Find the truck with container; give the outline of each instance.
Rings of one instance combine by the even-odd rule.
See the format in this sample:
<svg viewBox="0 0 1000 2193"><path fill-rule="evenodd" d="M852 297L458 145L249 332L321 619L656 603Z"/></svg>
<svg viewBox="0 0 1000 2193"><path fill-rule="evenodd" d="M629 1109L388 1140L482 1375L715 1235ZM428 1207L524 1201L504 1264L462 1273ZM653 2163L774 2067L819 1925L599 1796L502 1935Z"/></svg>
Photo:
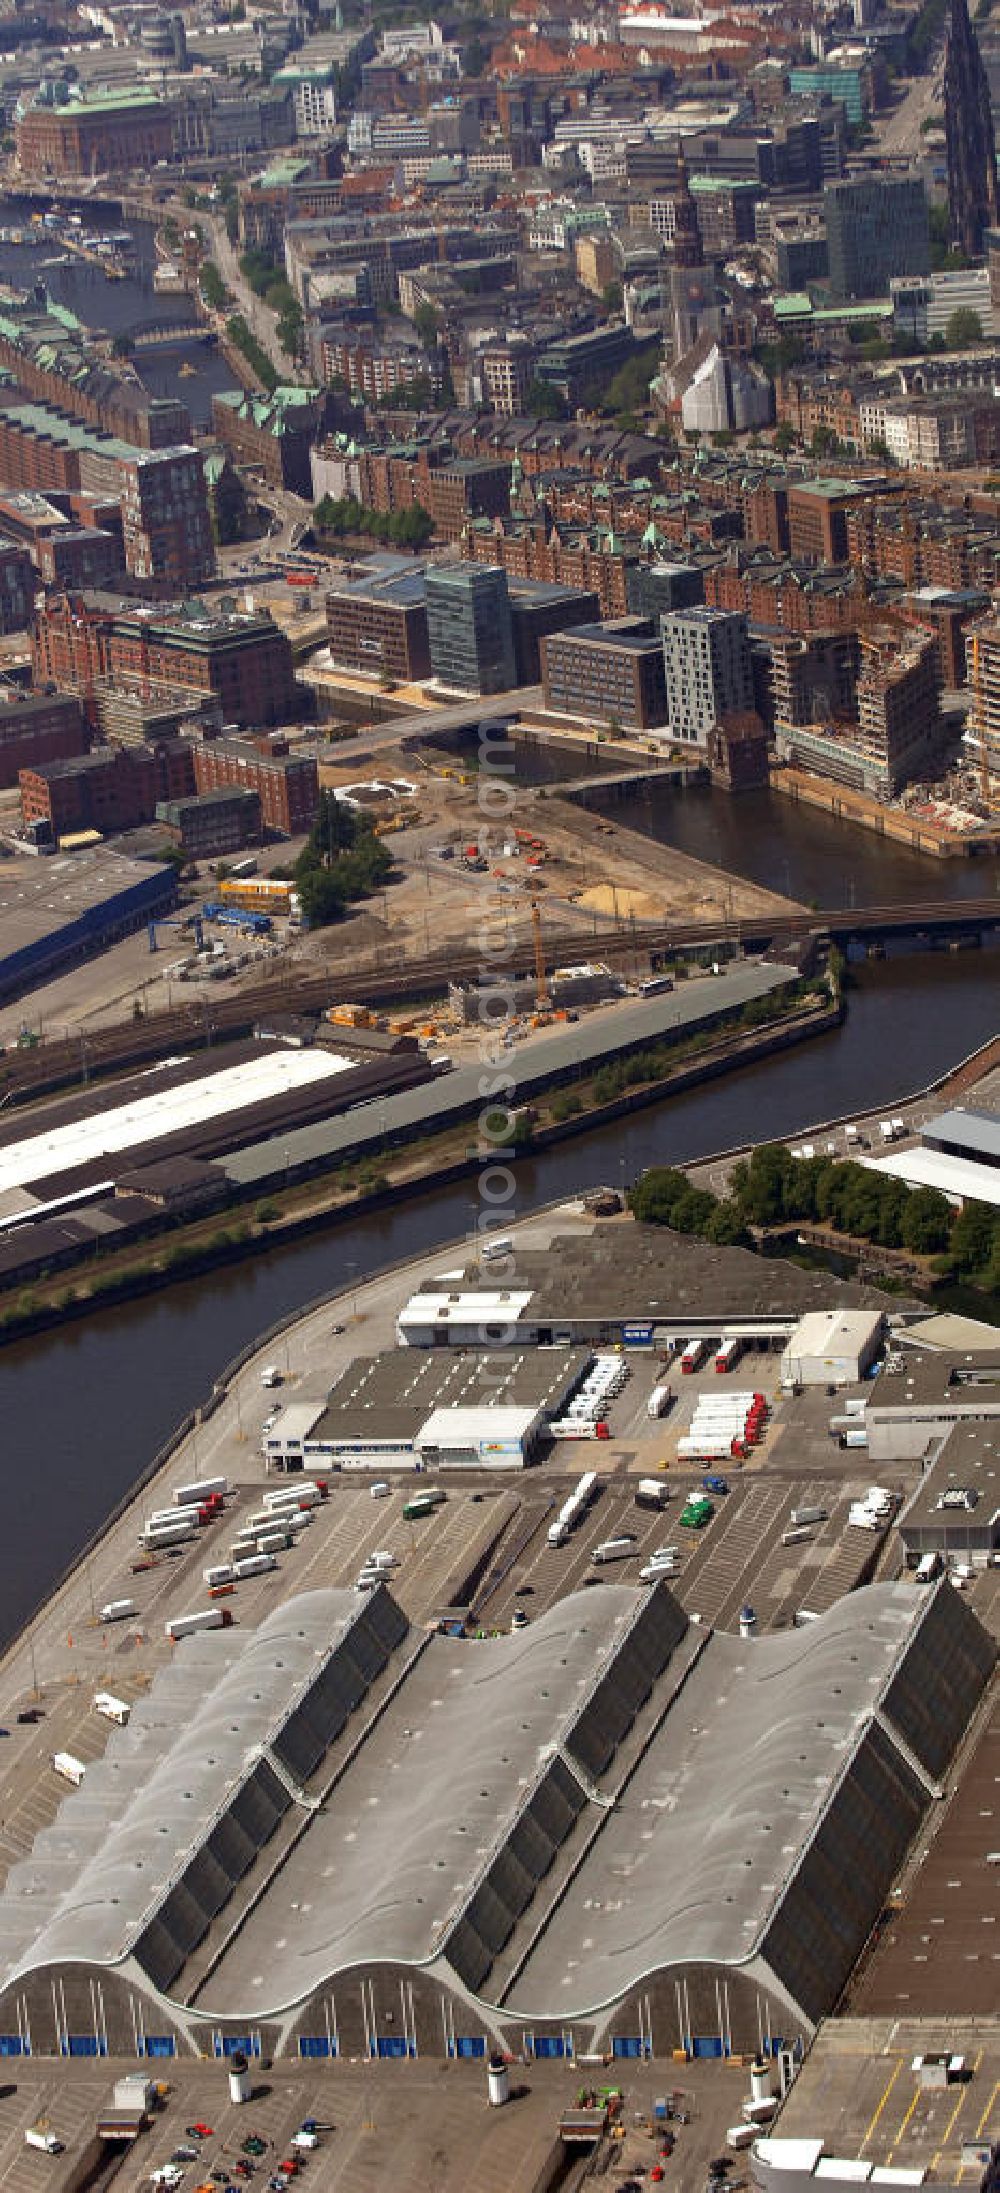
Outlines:
<svg viewBox="0 0 1000 2193"><path fill-rule="evenodd" d="M680 1365L682 1374L689 1375L697 1371L704 1363L708 1350L708 1342L702 1338L694 1338L687 1342L681 1354Z"/></svg>
<svg viewBox="0 0 1000 2193"><path fill-rule="evenodd" d="M446 1495L442 1489L429 1489L415 1494L405 1503L402 1511L403 1519L409 1521L416 1521L430 1516L445 1501Z"/></svg>
<svg viewBox="0 0 1000 2193"><path fill-rule="evenodd" d="M43 2123L26 2128L24 2135L25 2145L31 2148L53 2156L64 2152L64 2142Z"/></svg>
<svg viewBox="0 0 1000 2193"><path fill-rule="evenodd" d="M233 1581L233 1567L231 1562L221 1562L206 1567L203 1571L203 1581L210 1591Z"/></svg>
<svg viewBox="0 0 1000 2193"><path fill-rule="evenodd" d="M744 1350L744 1341L739 1337L732 1337L722 1341L715 1357L715 1370L717 1374L723 1375L734 1369Z"/></svg>
<svg viewBox="0 0 1000 2193"><path fill-rule="evenodd" d="M668 1383L662 1382L653 1387L647 1403L647 1415L652 1420L658 1420L667 1415L673 1404L674 1397L672 1389Z"/></svg>
<svg viewBox="0 0 1000 2193"><path fill-rule="evenodd" d="M671 1488L660 1479L643 1478L638 1481L635 1492L634 1501L637 1508L655 1511L660 1511L666 1507L671 1497Z"/></svg>
<svg viewBox="0 0 1000 2193"><path fill-rule="evenodd" d="M127 1726L131 1709L127 1702L108 1692L101 1691L94 1695L93 1705L95 1710L105 1718L121 1726Z"/></svg>
<svg viewBox="0 0 1000 2193"><path fill-rule="evenodd" d="M187 1636L232 1625L233 1618L231 1610L217 1606L170 1618L164 1625L164 1632L169 1642L177 1642Z"/></svg>
<svg viewBox="0 0 1000 2193"><path fill-rule="evenodd" d="M83 1782L86 1770L85 1764L69 1752L60 1751L55 1754L52 1761L54 1770L63 1779L78 1788Z"/></svg>
<svg viewBox="0 0 1000 2193"><path fill-rule="evenodd" d="M192 1504L202 1505L213 1500L223 1500L228 1490L228 1481L225 1475L196 1481L174 1487L171 1496L174 1506L185 1507Z"/></svg>
<svg viewBox="0 0 1000 2193"><path fill-rule="evenodd" d="M791 1511L790 1522L793 1527L823 1523L828 1519L828 1509L822 1504L807 1504L794 1507Z"/></svg>
<svg viewBox="0 0 1000 2193"><path fill-rule="evenodd" d="M258 1551L232 1561L233 1580L237 1582L267 1573L277 1568L277 1560L274 1552Z"/></svg>
<svg viewBox="0 0 1000 2193"><path fill-rule="evenodd" d="M600 1543L592 1549L590 1558L592 1563L599 1566L636 1556L637 1550L635 1537L628 1535L622 1535Z"/></svg>
<svg viewBox="0 0 1000 2193"><path fill-rule="evenodd" d="M697 1496L690 1498L682 1511L679 1519L681 1526L690 1529L699 1530L705 1527L713 1518L714 1508L712 1501L707 1497Z"/></svg>
<svg viewBox="0 0 1000 2193"><path fill-rule="evenodd" d="M138 1610L135 1600L126 1598L105 1603L100 1610L100 1621L107 1623L127 1620L136 1616Z"/></svg>
<svg viewBox="0 0 1000 2193"><path fill-rule="evenodd" d="M327 1481L302 1477L294 1479L283 1485L266 1489L262 1496L262 1506L269 1509L288 1505L293 1506L316 1505L328 1497Z"/></svg>
<svg viewBox="0 0 1000 2193"><path fill-rule="evenodd" d="M584 1473L560 1509L557 1516L547 1531L547 1543L553 1547L561 1546L568 1540L574 1528L592 1502L598 1490L599 1480L596 1472L589 1471Z"/></svg>

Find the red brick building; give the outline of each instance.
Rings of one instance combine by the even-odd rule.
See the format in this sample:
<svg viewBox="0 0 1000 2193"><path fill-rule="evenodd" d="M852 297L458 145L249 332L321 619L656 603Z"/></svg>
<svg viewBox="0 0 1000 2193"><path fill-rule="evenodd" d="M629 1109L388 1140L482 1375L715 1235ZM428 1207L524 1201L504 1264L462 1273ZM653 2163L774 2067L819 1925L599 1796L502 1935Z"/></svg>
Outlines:
<svg viewBox="0 0 1000 2193"><path fill-rule="evenodd" d="M118 607L94 596L62 594L50 598L36 616L32 647L35 681L48 681L80 693L92 721L97 681L110 680L139 693L153 685L217 694L225 721L245 727L271 726L290 719L297 708L291 644L267 613L228 616L199 609L193 613L169 610L155 614Z"/></svg>
<svg viewBox="0 0 1000 2193"><path fill-rule="evenodd" d="M319 797L318 772L314 756L289 752L287 741L276 741L265 750L247 740L211 740L194 748L195 785L199 794L229 786L257 793L263 825L290 837L308 831L316 815Z"/></svg>
<svg viewBox="0 0 1000 2193"><path fill-rule="evenodd" d="M66 694L23 693L5 688L0 694L0 788L7 789L17 786L20 770L83 755L88 749L88 731L79 701L75 696Z"/></svg>
<svg viewBox="0 0 1000 2193"><path fill-rule="evenodd" d="M152 90L84 93L74 86L71 97L59 104L41 95L18 117L15 127L17 162L22 172L61 179L91 176L140 168L147 170L172 156L172 113Z"/></svg>
<svg viewBox="0 0 1000 2193"><path fill-rule="evenodd" d="M19 774L23 825L47 821L55 838L92 828L108 835L152 821L158 801L181 799L195 790L191 743L177 738L154 747L100 748L73 758L22 768Z"/></svg>

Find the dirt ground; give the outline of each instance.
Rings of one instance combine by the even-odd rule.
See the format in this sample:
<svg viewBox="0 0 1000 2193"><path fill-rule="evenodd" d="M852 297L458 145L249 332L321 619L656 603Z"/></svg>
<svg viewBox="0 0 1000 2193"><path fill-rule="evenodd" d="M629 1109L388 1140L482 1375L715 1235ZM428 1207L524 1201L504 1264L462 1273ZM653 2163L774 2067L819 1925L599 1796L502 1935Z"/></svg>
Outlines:
<svg viewBox="0 0 1000 2193"><path fill-rule="evenodd" d="M460 761L390 749L366 759L345 754L323 765L325 784L381 783L387 790L372 802L371 813L399 825L384 838L393 856L397 878L338 927L310 935L292 935L279 923L272 937L256 945L230 931L208 932L226 940L233 969L223 987L226 995L260 979L280 964L329 969L332 998L363 996L363 973L425 956L452 943L466 947L486 924L491 936L521 942L530 932L532 894L538 897L547 959L559 959L559 938L587 932L587 952L600 957L601 942L629 921L703 921L709 925L790 904L786 899L562 799L554 786L512 786L510 814L484 822L475 779L463 775ZM178 983L177 962L192 950L189 937L163 930L154 956L144 931L7 1005L0 1017L0 1043L13 1043L23 1020L45 1034L88 1030L128 1018L137 999L149 1013L219 994L215 982ZM268 846L259 856L258 873L291 863L298 843ZM480 841L489 860L484 872L462 866L462 848ZM541 855L528 849L515 833L525 832L545 841ZM206 869L192 905L210 895L210 871Z"/></svg>

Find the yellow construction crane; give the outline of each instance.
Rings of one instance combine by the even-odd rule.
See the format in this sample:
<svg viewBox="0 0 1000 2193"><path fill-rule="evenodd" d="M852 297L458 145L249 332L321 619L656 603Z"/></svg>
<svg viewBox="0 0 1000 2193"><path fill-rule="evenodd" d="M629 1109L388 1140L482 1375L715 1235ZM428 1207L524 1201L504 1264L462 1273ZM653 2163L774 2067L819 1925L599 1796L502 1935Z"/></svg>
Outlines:
<svg viewBox="0 0 1000 2193"><path fill-rule="evenodd" d="M542 938L540 905L537 898L533 895L530 900L532 929L534 948L536 999L536 1011L550 1011L552 1002L547 983L545 960Z"/></svg>

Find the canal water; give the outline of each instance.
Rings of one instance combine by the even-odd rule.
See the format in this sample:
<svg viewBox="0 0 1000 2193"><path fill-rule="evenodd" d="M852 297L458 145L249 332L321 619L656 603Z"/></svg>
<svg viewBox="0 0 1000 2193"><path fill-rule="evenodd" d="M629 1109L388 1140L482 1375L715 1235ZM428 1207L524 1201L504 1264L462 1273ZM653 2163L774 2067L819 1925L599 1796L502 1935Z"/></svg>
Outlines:
<svg viewBox="0 0 1000 2193"><path fill-rule="evenodd" d="M923 856L852 823L796 803L770 789L732 795L704 781L685 784L665 777L652 777L635 791L609 792L589 803L617 825L632 829L728 873L824 910L985 896L997 889L1000 915L1000 866L995 855L939 860ZM597 746L576 751L515 737L515 782L525 786L548 786L594 774L606 776L628 768ZM474 768L479 754L476 734L453 734L424 743Z"/></svg>
<svg viewBox="0 0 1000 2193"><path fill-rule="evenodd" d="M0 1640L11 1634L85 1544L189 1407L205 1397L219 1371L256 1333L321 1293L345 1287L391 1263L471 1233L477 1187L472 1179L145 1300L108 1309L77 1325L0 1349L0 1412L8 1458L4 1484L6 1588L0 1611ZM587 1186L630 1180L645 1164L684 1162L754 1137L793 1135L819 1119L887 1106L949 1069L997 1031L996 989L1000 955L984 952L874 962L860 969L844 1026L800 1049L653 1106L616 1126L571 1140L536 1162L518 1166L512 1216Z"/></svg>
<svg viewBox="0 0 1000 2193"><path fill-rule="evenodd" d="M52 301L72 311L88 330L113 335L144 325L190 325L193 307L186 296L159 295L153 288L154 234L152 224L130 224L138 261L134 275L114 281L99 267L66 253L58 235L38 232L38 241L23 245L0 243L0 281L27 291L38 281L44 282ZM208 344L188 341L160 349L138 349L133 362L145 385L156 395L182 395L197 427L210 425L212 395L239 385L220 351ZM14 200L0 198L0 227L29 232L31 208ZM110 219L81 233L106 234L121 225Z"/></svg>

